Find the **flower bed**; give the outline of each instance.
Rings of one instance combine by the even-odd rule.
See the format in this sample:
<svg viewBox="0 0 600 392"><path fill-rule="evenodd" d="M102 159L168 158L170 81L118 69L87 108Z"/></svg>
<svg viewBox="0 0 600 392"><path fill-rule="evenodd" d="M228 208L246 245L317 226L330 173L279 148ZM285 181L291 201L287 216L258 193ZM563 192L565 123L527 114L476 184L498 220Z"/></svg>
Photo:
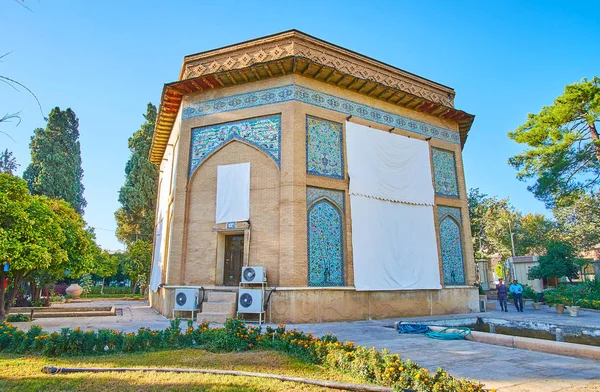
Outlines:
<svg viewBox="0 0 600 392"><path fill-rule="evenodd" d="M580 306L585 308L600 309L600 282L594 281L576 284L561 284L556 289L550 290L545 290L544 295L545 300L549 305L558 304L564 304L568 306Z"/></svg>
<svg viewBox="0 0 600 392"><path fill-rule="evenodd" d="M114 330L84 331L79 328L71 329L65 328L61 332L47 333L34 324L26 333L9 324L0 324L0 351L27 354L40 354L45 356L82 355L96 355L196 347L217 352L243 351L260 349L281 351L309 363L317 364L357 375L365 381L400 389L411 389L419 391L485 391L480 383L453 378L440 368L434 375L412 361L401 359L397 354L356 346L351 342L340 343L333 335L326 335L320 338L294 330L288 330L282 324L277 328L268 327L263 331L261 327L249 327L241 320L229 319L223 327L210 328L206 322L195 327L190 319L185 330L180 329L180 320L174 319L165 330L153 330L143 327L136 333L124 333Z"/></svg>

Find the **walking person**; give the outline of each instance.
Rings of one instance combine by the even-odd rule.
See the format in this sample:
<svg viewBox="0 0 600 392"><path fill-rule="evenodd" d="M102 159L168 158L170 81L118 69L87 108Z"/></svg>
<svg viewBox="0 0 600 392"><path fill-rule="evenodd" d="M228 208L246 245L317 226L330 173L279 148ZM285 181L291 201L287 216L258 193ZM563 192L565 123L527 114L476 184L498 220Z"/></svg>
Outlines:
<svg viewBox="0 0 600 392"><path fill-rule="evenodd" d="M496 286L498 301L500 305L502 311L508 312L507 306L508 290L502 279L499 279L499 283Z"/></svg>
<svg viewBox="0 0 600 392"><path fill-rule="evenodd" d="M523 303L522 299L523 287L518 283L516 279L515 279L510 287L510 291L513 295L514 301L515 306L519 312L523 312Z"/></svg>

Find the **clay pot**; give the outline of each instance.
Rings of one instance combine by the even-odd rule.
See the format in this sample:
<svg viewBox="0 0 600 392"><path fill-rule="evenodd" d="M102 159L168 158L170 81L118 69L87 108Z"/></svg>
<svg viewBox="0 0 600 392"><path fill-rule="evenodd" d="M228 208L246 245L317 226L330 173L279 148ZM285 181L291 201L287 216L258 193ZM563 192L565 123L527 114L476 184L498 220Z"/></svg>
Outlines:
<svg viewBox="0 0 600 392"><path fill-rule="evenodd" d="M539 302L535 302L532 304L534 309L536 310L540 310L540 306L541 306Z"/></svg>
<svg viewBox="0 0 600 392"><path fill-rule="evenodd" d="M81 295L83 292L83 290L81 286L76 283L74 283L67 287L66 292L68 294L72 296L74 297L72 298L78 299Z"/></svg>
<svg viewBox="0 0 600 392"><path fill-rule="evenodd" d="M563 304L557 304L555 305L556 309L556 312L559 314L564 314L565 305Z"/></svg>

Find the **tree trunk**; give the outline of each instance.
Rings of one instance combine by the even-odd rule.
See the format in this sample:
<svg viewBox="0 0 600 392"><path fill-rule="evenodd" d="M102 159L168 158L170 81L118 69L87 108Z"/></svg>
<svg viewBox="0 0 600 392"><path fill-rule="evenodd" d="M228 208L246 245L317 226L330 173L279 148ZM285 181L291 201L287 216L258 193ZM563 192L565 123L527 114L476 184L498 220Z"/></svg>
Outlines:
<svg viewBox="0 0 600 392"><path fill-rule="evenodd" d="M5 298L6 290L4 285L5 285L6 274L4 270L5 263L1 263L3 264L0 264L0 321L4 320L6 318L7 314L5 311Z"/></svg>
<svg viewBox="0 0 600 392"><path fill-rule="evenodd" d="M593 143L598 143L600 139L599 134L596 128L595 123L591 122L593 123L589 124L591 137ZM599 163L600 161L600 144L596 144L594 147L596 157Z"/></svg>
<svg viewBox="0 0 600 392"><path fill-rule="evenodd" d="M4 301L2 301L3 310L3 314L4 318L8 317L10 309L15 298L18 292L20 286L25 277L22 272L18 272L15 276L13 281L13 285L12 289L8 292L7 296L5 291L3 294Z"/></svg>
<svg viewBox="0 0 600 392"><path fill-rule="evenodd" d="M40 299L40 293L41 289L38 286L34 278L33 277L30 281L31 293L31 300L32 302L36 301Z"/></svg>

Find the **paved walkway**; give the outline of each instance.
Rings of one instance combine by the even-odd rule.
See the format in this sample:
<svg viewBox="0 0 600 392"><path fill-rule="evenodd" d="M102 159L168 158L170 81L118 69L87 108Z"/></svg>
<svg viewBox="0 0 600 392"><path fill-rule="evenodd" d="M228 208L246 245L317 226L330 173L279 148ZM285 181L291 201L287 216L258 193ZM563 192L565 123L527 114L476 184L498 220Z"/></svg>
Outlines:
<svg viewBox="0 0 600 392"><path fill-rule="evenodd" d="M600 361L588 360L466 341L437 341L421 336L399 334L391 328L395 320L385 320L311 324L288 324L288 328L294 328L317 335L332 333L342 340L352 341L361 346L385 348L434 371L439 367L446 369L452 375L481 381L489 388L496 388L500 391L546 392L557 391L600 391ZM89 305L112 305L123 309L123 316L95 317L82 317L65 319L53 318L34 320L47 331L57 331L61 328L79 326L83 329L109 328L132 333L141 327L165 328L169 321L152 310L146 303L139 301L121 301L95 302ZM554 309L535 311L529 305L523 313L494 311L485 313L436 317L446 319L472 317L488 317L551 323L562 325L581 325L600 326L600 312L581 312L580 317L574 318L567 315L557 315ZM410 318L401 321L431 320L435 317ZM13 323L26 330L30 323ZM66 304L62 306L85 306L85 304Z"/></svg>

